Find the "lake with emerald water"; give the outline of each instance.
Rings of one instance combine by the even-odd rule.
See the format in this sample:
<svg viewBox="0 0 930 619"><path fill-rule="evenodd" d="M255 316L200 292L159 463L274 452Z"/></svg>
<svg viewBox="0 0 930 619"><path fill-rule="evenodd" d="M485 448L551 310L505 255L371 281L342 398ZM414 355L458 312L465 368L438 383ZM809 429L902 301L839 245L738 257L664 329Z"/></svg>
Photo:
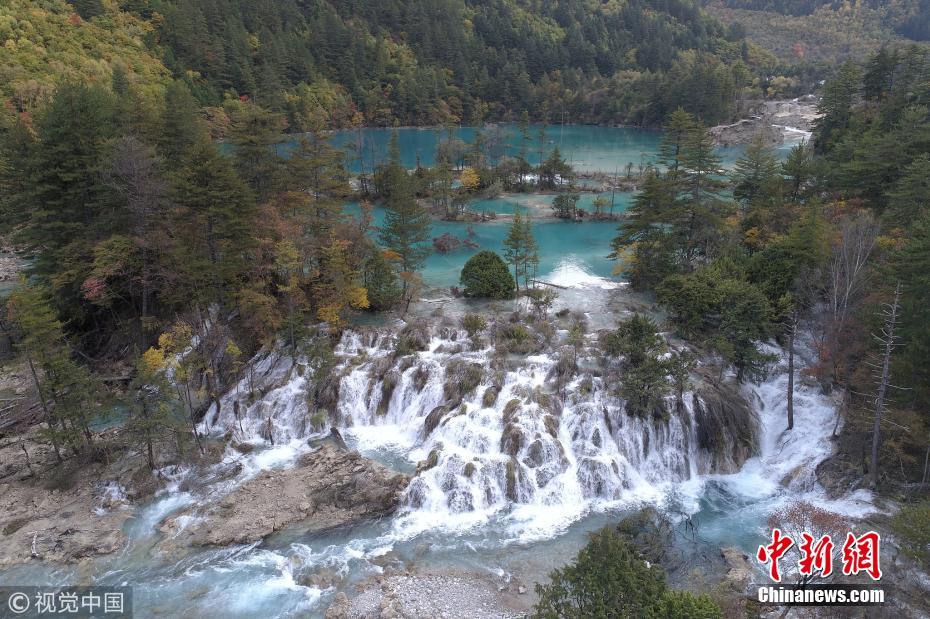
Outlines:
<svg viewBox="0 0 930 619"><path fill-rule="evenodd" d="M555 193L504 194L493 199L477 199L468 203L467 209L475 213L492 212L503 217L495 221L473 223L434 221L431 238L447 233L462 239L470 239L479 246L471 249L466 247L444 254L434 252L427 260L423 270L424 281L430 287L456 286L462 266L474 252L486 249L502 253L510 217L518 210L534 218L533 232L539 246L539 279L570 287L589 284L599 278L611 279L617 271L617 263L607 258L611 240L617 233L616 221L561 221L549 217ZM654 165L662 134L659 130L583 125L535 125L528 127L527 159L534 166L558 147L563 157L579 173L597 173L624 176L629 168L636 175L643 166ZM433 166L438 145L451 137L449 128L368 129L337 131L331 137L332 144L347 151L346 165L352 173L369 172L387 161L390 137L396 130L403 165L408 168ZM481 131L488 149L500 157L517 155L521 148L520 128L514 124L482 126ZM636 193L618 192L595 193L582 191L578 206L590 212L594 198L604 197L617 215L623 213L630 205ZM744 146L718 148L723 168L731 168L745 151ZM458 127L451 130L451 136L467 144L473 144L478 130L474 127ZM775 149L783 158L798 141L787 141ZM383 222L384 210L376 205L373 214L375 227ZM348 205L347 212L358 213L357 205ZM578 184L582 190L584 178Z"/></svg>

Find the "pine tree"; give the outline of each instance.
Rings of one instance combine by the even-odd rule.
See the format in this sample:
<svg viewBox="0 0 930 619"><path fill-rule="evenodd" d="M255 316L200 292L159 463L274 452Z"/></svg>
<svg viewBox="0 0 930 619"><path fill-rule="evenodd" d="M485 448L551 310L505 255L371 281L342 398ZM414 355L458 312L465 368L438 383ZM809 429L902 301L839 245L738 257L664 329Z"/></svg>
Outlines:
<svg viewBox="0 0 930 619"><path fill-rule="evenodd" d="M562 158L560 150L557 145L547 159L538 166L539 186L544 189L556 189L562 181L563 182L571 176L572 172L571 166Z"/></svg>
<svg viewBox="0 0 930 619"><path fill-rule="evenodd" d="M915 158L903 171L903 175L888 193L888 207L885 218L889 223L905 228L920 220L930 212L930 155L922 154Z"/></svg>
<svg viewBox="0 0 930 619"><path fill-rule="evenodd" d="M369 248L369 255L363 265L363 281L369 301L369 309L376 311L383 311L393 308L400 302L402 292L398 283L396 274L392 266L385 256L383 250L376 246Z"/></svg>
<svg viewBox="0 0 930 619"><path fill-rule="evenodd" d="M131 441L138 445L150 469L155 469L158 461L158 450L165 443L169 441L176 445L178 457L182 455L185 435L184 426L184 417L171 394L171 386L166 373L168 366L164 351L157 348L150 348L136 360L136 373L130 386L127 404L128 413L124 428Z"/></svg>
<svg viewBox="0 0 930 619"><path fill-rule="evenodd" d="M384 224L380 231L379 238L382 245L396 255L402 276L404 298L408 300L411 287L409 278L402 275L412 275L420 269L432 250L425 244L429 239L431 221L428 212L414 197L410 185L410 181L401 164L396 131L392 136L390 152L391 156L385 174L385 182L388 194Z"/></svg>
<svg viewBox="0 0 930 619"><path fill-rule="evenodd" d="M279 115L268 111L255 104L244 104L236 109L231 118L229 140L233 147L233 156L239 177L249 185L260 203L269 199L282 183L281 175L285 164L277 151L284 125L283 118Z"/></svg>
<svg viewBox="0 0 930 619"><path fill-rule="evenodd" d="M531 276L535 276L535 267L539 264L538 246L532 233L532 219L528 215L524 215L521 210L517 209L514 214L507 236L504 241L504 255L507 262L513 265L514 271L514 278L518 293L520 289L520 279L522 275L525 289L528 289Z"/></svg>
<svg viewBox="0 0 930 619"><path fill-rule="evenodd" d="M813 159L813 149L807 141L802 141L791 149L782 165L781 172L788 180L791 201L796 203L800 200L812 175Z"/></svg>
<svg viewBox="0 0 930 619"><path fill-rule="evenodd" d="M734 197L745 205L753 204L758 200L774 201L780 192L781 178L777 159L774 150L765 144L763 136L759 133L747 147L744 155L737 160L731 176Z"/></svg>
<svg viewBox="0 0 930 619"><path fill-rule="evenodd" d="M664 126L664 131L658 152L658 162L666 168L667 172L673 176L677 175L681 164L682 152L685 147L685 140L695 131L696 123L694 117L679 106L675 111L670 114Z"/></svg>
<svg viewBox="0 0 930 619"><path fill-rule="evenodd" d="M721 162L712 138L704 127L696 126L685 136L680 153L679 170L682 194L679 202L682 218L673 224L673 232L679 244L686 264L692 266L699 257L707 256L721 226L724 206L717 194L724 185L719 178Z"/></svg>
<svg viewBox="0 0 930 619"><path fill-rule="evenodd" d="M81 298L80 287L88 274L94 243L119 229L122 210L113 208L113 196L101 176L115 128L112 96L100 87L65 83L59 86L54 97L37 121L38 141L24 165L27 182L23 187L25 193L15 197L15 207L29 214L29 225L22 230L21 239L38 253L32 269L51 285L56 301L68 306L69 314L76 315L75 301Z"/></svg>
<svg viewBox="0 0 930 619"><path fill-rule="evenodd" d="M912 227L912 236L893 257L888 276L901 280L900 323L898 328L900 348L896 358L895 375L904 378L913 389L914 407L918 410L926 410L930 403L930 364L926 363L930 355L930 331L927 327L930 322L930 213L926 213Z"/></svg>
<svg viewBox="0 0 930 619"><path fill-rule="evenodd" d="M676 251L673 237L670 233L673 223L678 222L679 214L676 198L674 182L667 177L659 175L655 170L648 170L644 179L641 190L634 198L633 203L624 215L617 236L612 240L610 258L617 260L625 260L624 271L632 286L638 290L650 289L676 270Z"/></svg>
<svg viewBox="0 0 930 619"><path fill-rule="evenodd" d="M187 166L173 179L173 199L180 209L176 214L178 223L177 229L185 241L179 245L178 265L183 269L183 284L176 292L192 299L204 302L222 301L233 283L242 277L248 266L247 253L252 242L251 234L255 211L255 205L249 188L240 181L228 159L219 153L212 143L203 143L194 147Z"/></svg>
<svg viewBox="0 0 930 619"><path fill-rule="evenodd" d="M822 98L818 106L819 116L815 123L816 135L815 146L816 152L824 153L830 151L841 139L848 128L852 115L852 109L859 91L861 74L858 65L850 60L841 65L835 76L828 80L824 86Z"/></svg>
<svg viewBox="0 0 930 619"><path fill-rule="evenodd" d="M100 391L90 372L73 360L70 347L62 331L62 325L52 308L47 292L39 286L22 281L20 287L13 293L8 304L10 323L15 327L17 348L26 358L40 402L45 410L47 427L43 433L58 451L62 445L68 445L79 452L93 447L94 441L89 425L92 411L95 406L94 395Z"/></svg>
<svg viewBox="0 0 930 619"><path fill-rule="evenodd" d="M165 92L165 100L160 125L160 139L157 145L168 169L177 170L187 161L196 146L209 140L207 129L201 117L199 105L184 82L178 80L169 84Z"/></svg>
<svg viewBox="0 0 930 619"><path fill-rule="evenodd" d="M526 288L529 288L530 278L536 278L539 261L538 245L532 231L532 218L528 216L524 218L522 225L523 229L521 234L524 249L523 256L523 263L524 283Z"/></svg>

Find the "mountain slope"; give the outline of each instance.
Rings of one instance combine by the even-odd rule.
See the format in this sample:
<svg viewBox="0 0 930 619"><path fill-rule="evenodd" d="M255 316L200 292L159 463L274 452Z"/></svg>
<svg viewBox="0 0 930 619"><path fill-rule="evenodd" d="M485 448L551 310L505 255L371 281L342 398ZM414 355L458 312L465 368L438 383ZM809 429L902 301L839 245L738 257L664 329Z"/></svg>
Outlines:
<svg viewBox="0 0 930 619"><path fill-rule="evenodd" d="M0 90L21 110L32 107L64 78L110 81L115 67L149 99L157 99L171 75L187 82L202 106L220 107L227 99L248 98L286 114L290 130L361 125L442 124L519 118L525 112L535 120L569 118L575 121L656 125L671 111L680 105L712 124L731 117L738 89L751 81L747 67L760 68L772 59L749 45L739 33L706 16L694 0L411 0L71 0L8 0L0 10Z"/></svg>
<svg viewBox="0 0 930 619"><path fill-rule="evenodd" d="M149 92L159 90L171 77L156 53L147 47L146 38L155 30L153 25L130 14L113 10L85 19L74 6L60 0L4 0L0 5L0 94L20 109L27 109L43 98L63 79L110 82L115 66L120 65L128 81Z"/></svg>
<svg viewBox="0 0 930 619"><path fill-rule="evenodd" d="M159 42L167 65L180 75L192 70L192 81L202 102L216 104L227 94L251 96L272 107L288 110L293 123L302 124L300 110L319 108L321 97L350 107L343 110L328 110L330 116L343 123L354 118L370 124L430 124L518 116L525 109L536 119L567 108L578 118L601 121L651 123L665 116L665 107L689 101L629 103L604 118L585 108L586 94L596 83L624 73L650 77L631 84L640 91L675 68L685 50L698 55L703 66L729 65L749 54L743 41L709 18L691 0L640 0L597 2L586 0L435 0L364 2L357 0L138 0L132 3L135 12L158 23ZM725 98L734 89L728 75L709 73L716 89ZM704 106L710 116L727 116L730 101L716 100Z"/></svg>
<svg viewBox="0 0 930 619"><path fill-rule="evenodd" d="M834 63L850 58L864 59L886 45L900 46L916 41L930 41L930 0L896 0L889 2L868 0L854 3L818 0L711 0L704 6L708 14L738 30L744 31L749 39L789 63L808 61Z"/></svg>

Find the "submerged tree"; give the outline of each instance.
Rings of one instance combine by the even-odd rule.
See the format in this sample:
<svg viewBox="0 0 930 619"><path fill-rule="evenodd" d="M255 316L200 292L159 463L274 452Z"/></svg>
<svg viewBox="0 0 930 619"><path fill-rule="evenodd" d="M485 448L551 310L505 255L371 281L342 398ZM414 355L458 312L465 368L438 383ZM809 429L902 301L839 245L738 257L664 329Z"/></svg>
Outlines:
<svg viewBox="0 0 930 619"><path fill-rule="evenodd" d="M528 289L531 277L535 275L535 268L539 263L538 247L532 232L532 218L528 215L524 215L521 210L517 209L514 214L513 219L504 242L505 250L504 255L508 263L513 265L516 288L520 291L520 279L522 275L524 288Z"/></svg>

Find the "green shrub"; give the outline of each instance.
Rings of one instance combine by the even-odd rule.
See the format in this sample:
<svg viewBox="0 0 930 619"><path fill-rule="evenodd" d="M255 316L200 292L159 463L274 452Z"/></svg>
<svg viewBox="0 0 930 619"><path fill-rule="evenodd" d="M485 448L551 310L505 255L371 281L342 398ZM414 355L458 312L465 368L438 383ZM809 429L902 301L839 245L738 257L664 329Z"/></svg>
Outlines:
<svg viewBox="0 0 930 619"><path fill-rule="evenodd" d="M592 539L579 553L574 563L551 572L549 585L535 585L539 600L534 609L534 617L547 619L576 618L592 618L616 619L632 617L651 619L681 618L718 619L723 616L718 606L705 595L695 596L687 592L669 590L666 584L664 571L656 565L648 565L631 544L611 528L605 528L593 535Z"/></svg>
<svg viewBox="0 0 930 619"><path fill-rule="evenodd" d="M517 343L523 343L527 341L531 338L531 332L523 325L519 324L510 325L502 330L501 334L504 339L511 340Z"/></svg>
<svg viewBox="0 0 930 619"><path fill-rule="evenodd" d="M723 615L720 607L706 594L695 595L686 591L668 590L664 596L658 616L671 619L721 619Z"/></svg>
<svg viewBox="0 0 930 619"><path fill-rule="evenodd" d="M464 288L464 296L469 297L500 299L513 298L516 286L514 280L502 258L493 251L481 251L470 258L461 271L460 282Z"/></svg>
<svg viewBox="0 0 930 619"><path fill-rule="evenodd" d="M479 333L487 328L487 321L483 316L475 314L468 314L463 317L462 325L470 338L474 339Z"/></svg>

